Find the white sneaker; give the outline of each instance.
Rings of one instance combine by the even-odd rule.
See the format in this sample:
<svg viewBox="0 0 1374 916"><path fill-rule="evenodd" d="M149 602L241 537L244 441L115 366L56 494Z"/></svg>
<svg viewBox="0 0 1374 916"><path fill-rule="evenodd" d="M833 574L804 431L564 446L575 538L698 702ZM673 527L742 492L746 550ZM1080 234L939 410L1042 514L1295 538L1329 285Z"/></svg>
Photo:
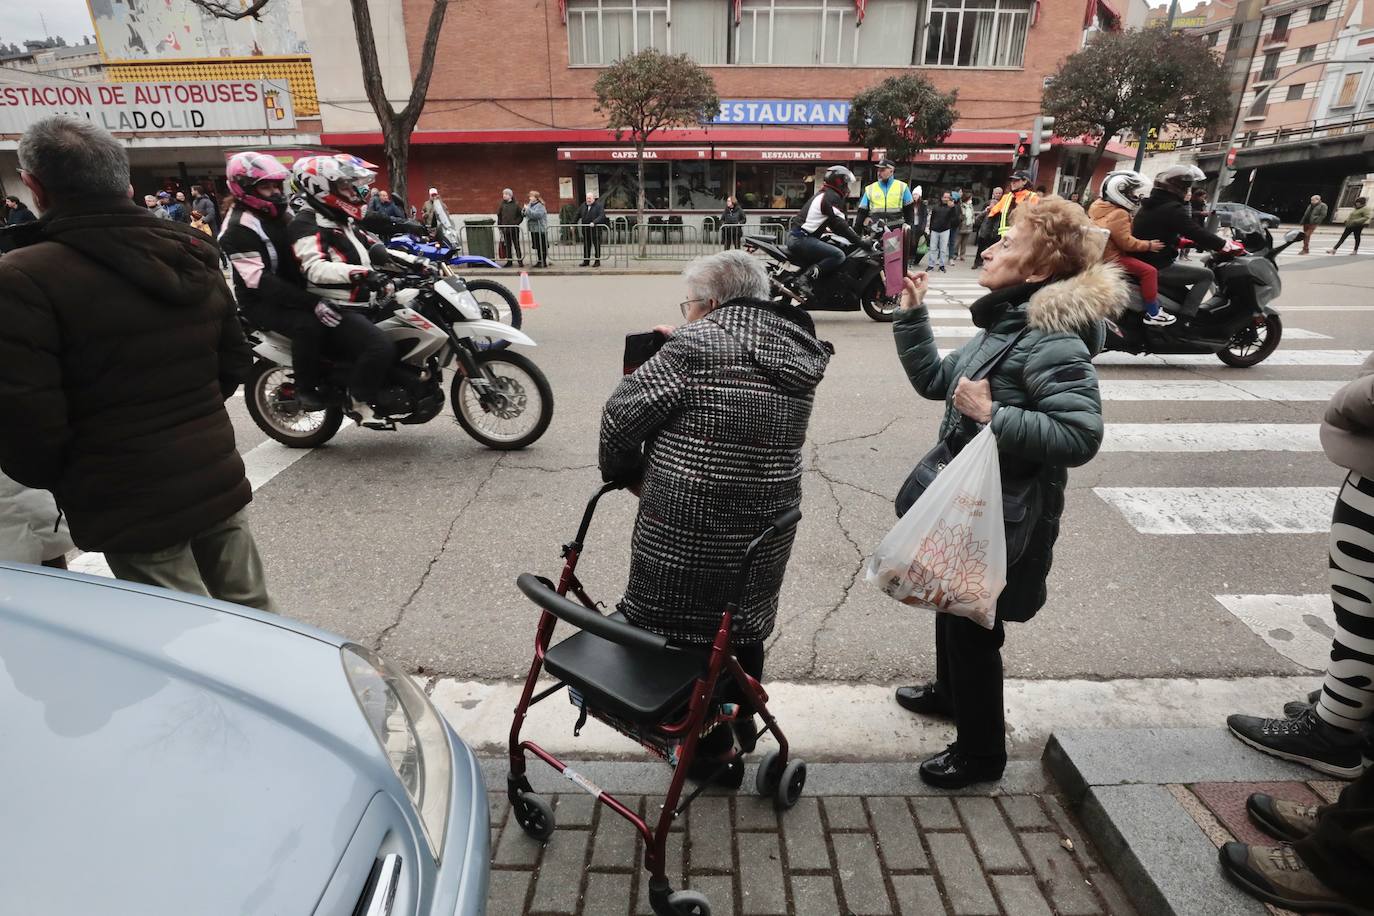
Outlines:
<svg viewBox="0 0 1374 916"><path fill-rule="evenodd" d="M1161 309L1158 313L1153 316L1147 314L1144 318L1144 323L1148 325L1159 327L1166 327L1175 323L1177 319L1171 314Z"/></svg>

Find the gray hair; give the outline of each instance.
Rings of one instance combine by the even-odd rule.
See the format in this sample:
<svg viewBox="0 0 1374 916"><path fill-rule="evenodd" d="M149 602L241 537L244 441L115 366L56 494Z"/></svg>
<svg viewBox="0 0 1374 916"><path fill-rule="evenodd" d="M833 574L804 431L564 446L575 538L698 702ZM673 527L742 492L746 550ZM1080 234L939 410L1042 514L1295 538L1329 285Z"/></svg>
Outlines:
<svg viewBox="0 0 1374 916"><path fill-rule="evenodd" d="M754 257L741 251L728 251L697 258L690 262L683 271L683 278L689 291L694 295L714 299L720 304L739 298L768 299L769 279L760 261Z"/></svg>
<svg viewBox="0 0 1374 916"><path fill-rule="evenodd" d="M87 120L65 116L54 116L37 121L25 131L18 145L18 158L21 168L34 176L54 201L82 197L125 197L131 180L126 150L108 131Z"/></svg>

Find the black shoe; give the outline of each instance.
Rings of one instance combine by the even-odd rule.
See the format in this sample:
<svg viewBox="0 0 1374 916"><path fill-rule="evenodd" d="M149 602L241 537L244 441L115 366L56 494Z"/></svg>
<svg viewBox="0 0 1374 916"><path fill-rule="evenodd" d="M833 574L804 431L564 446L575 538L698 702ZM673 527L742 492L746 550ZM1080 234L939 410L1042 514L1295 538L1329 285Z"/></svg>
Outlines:
<svg viewBox="0 0 1374 916"><path fill-rule="evenodd" d="M1335 728L1320 718L1313 707L1296 717L1273 719L1231 714L1227 720L1228 727L1240 740L1254 748L1272 756L1304 764L1322 773L1346 779L1354 779L1364 771L1363 738L1358 734Z"/></svg>
<svg viewBox="0 0 1374 916"><path fill-rule="evenodd" d="M327 402L323 400L316 389L297 386L296 391L296 400L301 411L309 413L323 411L329 406Z"/></svg>
<svg viewBox="0 0 1374 916"><path fill-rule="evenodd" d="M598 258L593 261L592 266L599 268L601 265L601 260Z"/></svg>
<svg viewBox="0 0 1374 916"><path fill-rule="evenodd" d="M756 749L759 732L758 724L754 716L742 714L732 723L733 733L741 753L751 753Z"/></svg>
<svg viewBox="0 0 1374 916"><path fill-rule="evenodd" d="M1269 835L1277 839L1289 842L1296 842L1310 835L1316 830L1320 806L1296 803L1261 793L1253 793L1247 798L1246 809L1251 820Z"/></svg>
<svg viewBox="0 0 1374 916"><path fill-rule="evenodd" d="M1005 758L992 760L967 757L959 751L956 744L921 763L919 769L920 778L927 784L937 788L950 789L960 789L975 783L997 781L1001 779L1005 768Z"/></svg>
<svg viewBox="0 0 1374 916"><path fill-rule="evenodd" d="M584 260L578 265L581 267L586 267L590 266L590 262L588 260Z"/></svg>
<svg viewBox="0 0 1374 916"><path fill-rule="evenodd" d="M1294 718L1300 716L1307 710L1315 706L1319 701L1322 694L1322 689L1318 688L1308 694L1305 701L1291 701L1283 706L1284 715L1289 718Z"/></svg>
<svg viewBox="0 0 1374 916"><path fill-rule="evenodd" d="M688 768L687 778L695 782L732 790L738 790L743 782L745 767L741 758L731 750L729 759L696 757Z"/></svg>
<svg viewBox="0 0 1374 916"><path fill-rule="evenodd" d="M894 694L898 705L907 710L919 714L951 718L955 712L948 698L941 694L934 683L899 687Z"/></svg>
<svg viewBox="0 0 1374 916"><path fill-rule="evenodd" d="M504 263L504 267L510 268L514 266L513 260L507 259Z"/></svg>

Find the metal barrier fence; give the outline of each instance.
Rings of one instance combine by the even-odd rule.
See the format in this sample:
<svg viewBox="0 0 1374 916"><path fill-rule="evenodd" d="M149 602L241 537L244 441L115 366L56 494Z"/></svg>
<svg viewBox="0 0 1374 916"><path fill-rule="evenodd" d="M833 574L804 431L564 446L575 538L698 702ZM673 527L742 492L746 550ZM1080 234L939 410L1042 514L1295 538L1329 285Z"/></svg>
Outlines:
<svg viewBox="0 0 1374 916"><path fill-rule="evenodd" d="M647 261L683 261L722 250L725 244L722 229L713 225L699 227L664 221L632 225L626 217L612 217L610 225L588 226L550 223L547 232L536 236L524 225L517 227L498 226L491 222L465 222L458 230L463 250L467 254L484 256L504 265L507 260L521 260L526 267L535 264L543 251L547 263L568 266L599 260L602 266L624 268ZM739 230L739 237L760 236L781 243L785 237L785 226L781 221L723 228Z"/></svg>

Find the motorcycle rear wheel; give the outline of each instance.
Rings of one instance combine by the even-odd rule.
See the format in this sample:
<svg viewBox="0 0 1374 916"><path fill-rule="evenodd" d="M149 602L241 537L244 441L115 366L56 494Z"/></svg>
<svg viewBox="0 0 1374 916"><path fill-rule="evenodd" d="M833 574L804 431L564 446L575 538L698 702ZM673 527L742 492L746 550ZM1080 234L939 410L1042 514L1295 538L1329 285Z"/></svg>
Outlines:
<svg viewBox="0 0 1374 916"><path fill-rule="evenodd" d="M1236 334L1217 355L1222 362L1229 366L1240 368L1253 367L1266 359L1278 348L1282 335L1282 323L1278 314L1266 314L1264 324L1244 329Z"/></svg>
<svg viewBox="0 0 1374 916"><path fill-rule="evenodd" d="M497 281L486 279L465 279L464 283L477 300L481 309L483 318L494 320L518 329L522 326L522 313L517 297L509 288Z"/></svg>
<svg viewBox="0 0 1374 916"><path fill-rule="evenodd" d="M547 379L534 362L522 354L508 350L487 350L474 355L485 375L489 371L497 385L496 400L483 399L460 369L452 380L450 398L457 423L478 443L495 450L515 450L524 448L539 439L547 429L553 416L554 404L552 389Z"/></svg>
<svg viewBox="0 0 1374 916"><path fill-rule="evenodd" d="M322 411L310 412L302 411L292 395L294 388L294 380L290 369L266 360L257 360L245 385L245 403L250 416L258 427L272 439L288 447L308 449L320 446L332 439L341 426L344 416L342 407L331 406Z"/></svg>

